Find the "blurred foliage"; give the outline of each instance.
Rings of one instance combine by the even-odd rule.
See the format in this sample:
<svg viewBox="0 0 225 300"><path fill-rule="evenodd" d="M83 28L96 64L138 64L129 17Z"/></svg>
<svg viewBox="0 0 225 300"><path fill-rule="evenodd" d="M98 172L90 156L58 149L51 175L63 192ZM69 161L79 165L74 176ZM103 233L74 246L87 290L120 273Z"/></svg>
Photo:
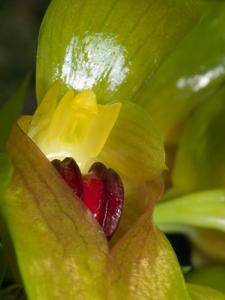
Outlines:
<svg viewBox="0 0 225 300"><path fill-rule="evenodd" d="M45 11L50 1L51 0L22 0L18 1L12 0L1 0L0 3L0 75L0 106L8 99L19 83L24 78L28 71L32 71L34 75L35 65L35 60L39 27ZM32 97L34 91L32 89L29 97ZM27 104L27 109L30 110L31 108L29 104Z"/></svg>

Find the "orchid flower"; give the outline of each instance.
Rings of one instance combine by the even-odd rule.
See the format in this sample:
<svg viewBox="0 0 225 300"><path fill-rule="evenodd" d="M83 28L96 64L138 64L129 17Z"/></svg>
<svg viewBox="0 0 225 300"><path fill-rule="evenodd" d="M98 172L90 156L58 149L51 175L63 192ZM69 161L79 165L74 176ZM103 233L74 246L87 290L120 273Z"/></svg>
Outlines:
<svg viewBox="0 0 225 300"><path fill-rule="evenodd" d="M225 298L223 293L212 288L186 282L174 251L168 240L155 224L165 231L174 228L180 230L182 226L207 224L217 230L225 215L217 213L223 206L223 191L218 191L207 198L205 210L194 211L191 218L187 218L187 201L201 203L205 195L180 195L183 186L175 183L175 193L181 198L158 203L163 191L163 173L166 169L164 142L165 135L158 128L147 108L135 103L149 95L148 83L154 80L156 71L184 35L193 27L199 16L199 4L195 1L138 1L128 0L111 1L53 0L46 14L40 31L37 61L37 108L32 116L21 116L13 125L6 144L6 153L0 154L0 209L3 222L2 227L4 245L10 250L14 249L15 257L10 254L10 261L15 270L15 280L22 283L29 300L88 299L187 300L209 299L221 300ZM101 163L121 180L125 193L123 213L116 216L120 222L110 242L101 224L80 196L74 192L54 165L60 164L69 157L76 163L75 168L79 178L88 175L94 164ZM207 222L211 202L216 199L215 213L218 222ZM5 114L16 102L13 98L1 113ZM181 214L172 218L174 209ZM7 245L7 235L11 241ZM202 217L202 221L197 219L198 215ZM89 199L94 199L93 193Z"/></svg>

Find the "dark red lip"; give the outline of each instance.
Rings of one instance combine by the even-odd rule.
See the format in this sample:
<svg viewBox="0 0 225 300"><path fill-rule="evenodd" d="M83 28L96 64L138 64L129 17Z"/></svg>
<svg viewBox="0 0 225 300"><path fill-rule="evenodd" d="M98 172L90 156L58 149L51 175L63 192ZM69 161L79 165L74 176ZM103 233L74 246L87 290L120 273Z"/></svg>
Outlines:
<svg viewBox="0 0 225 300"><path fill-rule="evenodd" d="M80 171L79 167L73 158L67 158L62 161L57 160L53 160L52 163L68 185L73 191L85 204L88 209L92 212L93 216L101 226L107 238L111 237L118 226L122 211L124 200L124 191L123 184L118 174L113 170L107 167L103 164L99 162L93 164L90 169L88 174L82 175Z"/></svg>

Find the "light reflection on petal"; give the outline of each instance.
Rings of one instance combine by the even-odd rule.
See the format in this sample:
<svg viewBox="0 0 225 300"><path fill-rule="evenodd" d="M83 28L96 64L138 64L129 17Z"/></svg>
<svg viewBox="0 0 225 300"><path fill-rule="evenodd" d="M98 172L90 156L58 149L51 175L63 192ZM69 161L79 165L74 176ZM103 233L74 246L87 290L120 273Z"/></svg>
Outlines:
<svg viewBox="0 0 225 300"><path fill-rule="evenodd" d="M83 38L76 36L72 38L66 50L64 62L62 67L61 78L68 86L79 91L93 88L98 83L99 79L107 78L108 82L108 89L111 91L115 90L125 79L126 75L129 71L129 67L127 67L126 56L126 49L122 45L118 43L116 36L112 34L97 33L90 35L86 33ZM82 48L82 52L77 50Z"/></svg>
<svg viewBox="0 0 225 300"><path fill-rule="evenodd" d="M177 88L181 89L190 88L194 91L196 91L196 92L206 87L214 80L218 79L220 76L225 74L225 67L222 65L221 65L209 71L204 74L198 74L192 77L184 77L180 78L177 82Z"/></svg>

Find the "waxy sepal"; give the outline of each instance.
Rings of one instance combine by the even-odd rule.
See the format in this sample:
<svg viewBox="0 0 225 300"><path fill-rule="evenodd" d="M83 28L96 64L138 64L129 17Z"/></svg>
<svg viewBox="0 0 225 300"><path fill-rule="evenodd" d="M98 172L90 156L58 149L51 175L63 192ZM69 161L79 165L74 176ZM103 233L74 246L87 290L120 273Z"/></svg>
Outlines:
<svg viewBox="0 0 225 300"><path fill-rule="evenodd" d="M118 299L138 300L153 299L167 300L174 299L189 299L178 263L171 247L160 232L153 227L151 218L154 202L152 202L145 214L140 219L114 246L111 251L100 227L79 199L74 194L44 155L16 123L13 129L8 143L7 150L13 166L13 175L5 196L0 202L0 208L9 230L14 245L20 271L29 300L37 300L40 294L42 300L57 299L66 299L70 300L79 299L113 300Z"/></svg>

